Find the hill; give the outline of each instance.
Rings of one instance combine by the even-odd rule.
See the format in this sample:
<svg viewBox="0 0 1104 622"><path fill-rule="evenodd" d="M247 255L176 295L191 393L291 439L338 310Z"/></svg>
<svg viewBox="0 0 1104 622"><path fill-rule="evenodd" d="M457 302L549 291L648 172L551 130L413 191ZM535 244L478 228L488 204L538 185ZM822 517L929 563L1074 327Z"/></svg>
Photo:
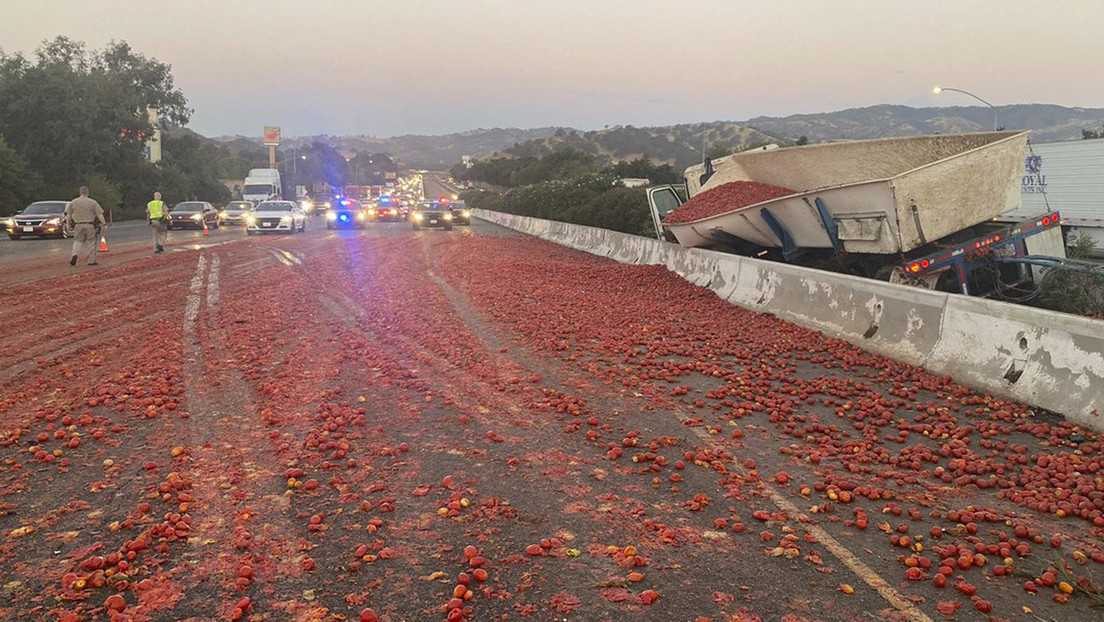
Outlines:
<svg viewBox="0 0 1104 622"><path fill-rule="evenodd" d="M477 129L464 132L437 136L419 135L408 135L384 138L360 135L348 136L337 136L285 137L281 145L281 149L305 147L316 141L324 143L343 153L387 153L397 160L401 167L419 169L444 170L459 162L464 155L479 157L510 146L553 135L557 128L547 127L529 129L507 128ZM236 148L259 144L259 137L221 136L214 139L232 145Z"/></svg>
<svg viewBox="0 0 1104 622"><path fill-rule="evenodd" d="M737 123L719 121L712 122L653 127L616 126L602 130L582 132L564 128L556 130L552 135L531 140L491 155L491 157L538 157L569 148L580 150L597 156L601 165L610 165L646 157L658 164L670 164L680 170L701 160L703 143L710 149L723 149L727 152L778 141L775 137Z"/></svg>
<svg viewBox="0 0 1104 622"><path fill-rule="evenodd" d="M782 117L757 117L740 123L765 133L791 139L805 135L810 142L850 139L865 139L939 133L956 133L993 130L994 110L983 106L917 108L895 105L878 105L869 107L822 113L793 115ZM1104 109L1073 108L1047 104L1020 104L997 107L999 125L1007 129L1032 129L1032 141L1041 142L1081 139L1081 130L1100 128L1104 123Z"/></svg>
<svg viewBox="0 0 1104 622"><path fill-rule="evenodd" d="M616 126L590 131L551 127L527 129L509 128L478 129L440 136L410 135L383 138L370 136L336 136L286 137L280 149L310 146L314 141L323 143L346 155L388 153L404 168L445 170L459 162L464 155L480 158L541 156L571 147L595 155L603 166L646 156L657 164L670 164L679 170L701 161L703 140L708 150L729 152L767 143L790 144L803 135L811 142L865 139L938 133L953 133L992 130L993 110L982 106L918 108L895 105L881 105L832 112L773 117L763 116L743 121L717 121L653 127ZM1000 125L1008 129L1031 129L1036 142L1079 139L1083 130L1104 127L1104 109L1073 108L1046 104L1001 105L998 110ZM228 148L232 154L250 159L264 158L259 137L223 136L213 139Z"/></svg>

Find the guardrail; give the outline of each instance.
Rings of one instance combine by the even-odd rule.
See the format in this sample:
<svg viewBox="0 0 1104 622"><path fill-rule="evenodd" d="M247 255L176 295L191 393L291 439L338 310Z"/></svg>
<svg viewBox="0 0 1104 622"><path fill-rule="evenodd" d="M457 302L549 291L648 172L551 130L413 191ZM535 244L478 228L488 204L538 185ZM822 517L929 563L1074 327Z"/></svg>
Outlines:
<svg viewBox="0 0 1104 622"><path fill-rule="evenodd" d="M483 210L472 210L478 218L578 250L632 264L661 264L694 284L710 288L727 301L754 311L769 313L902 362L917 365L1003 399L1014 400L1061 414L1073 422L1104 433L1104 321L994 301L925 290L813 269L692 248L602 229Z"/></svg>

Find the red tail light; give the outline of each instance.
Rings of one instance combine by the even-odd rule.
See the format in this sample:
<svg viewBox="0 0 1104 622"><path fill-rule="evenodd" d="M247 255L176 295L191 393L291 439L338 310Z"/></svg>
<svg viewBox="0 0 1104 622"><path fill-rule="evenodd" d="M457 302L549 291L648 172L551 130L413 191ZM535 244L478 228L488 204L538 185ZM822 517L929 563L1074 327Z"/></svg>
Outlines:
<svg viewBox="0 0 1104 622"><path fill-rule="evenodd" d="M921 267L925 269L929 267L930 265L930 261L925 259L921 261Z"/></svg>
<svg viewBox="0 0 1104 622"><path fill-rule="evenodd" d="M909 270L914 273L919 272L920 268L919 264L915 262L914 262L909 266Z"/></svg>

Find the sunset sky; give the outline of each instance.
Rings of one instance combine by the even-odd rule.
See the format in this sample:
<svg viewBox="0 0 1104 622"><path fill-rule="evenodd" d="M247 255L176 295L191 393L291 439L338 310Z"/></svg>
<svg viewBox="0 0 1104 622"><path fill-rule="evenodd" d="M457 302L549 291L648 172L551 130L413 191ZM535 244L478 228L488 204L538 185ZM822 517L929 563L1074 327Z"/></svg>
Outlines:
<svg viewBox="0 0 1104 622"><path fill-rule="evenodd" d="M996 104L1047 103L1083 107L1104 107L1100 62L1104 57L1104 0L931 0L902 2L887 0L698 0L690 3L641 0L372 0L208 0L144 1L8 0L0 20L0 50L30 54L45 39L64 34L98 48L114 38L128 41L137 51L171 64L178 84L195 110L191 127L199 133L260 135L263 124L282 125L284 135L337 134L437 134L482 127L532 127L556 125L590 130L616 124L654 125L826 111L885 103L921 106L974 104L966 95L930 92L936 84L969 90Z"/></svg>

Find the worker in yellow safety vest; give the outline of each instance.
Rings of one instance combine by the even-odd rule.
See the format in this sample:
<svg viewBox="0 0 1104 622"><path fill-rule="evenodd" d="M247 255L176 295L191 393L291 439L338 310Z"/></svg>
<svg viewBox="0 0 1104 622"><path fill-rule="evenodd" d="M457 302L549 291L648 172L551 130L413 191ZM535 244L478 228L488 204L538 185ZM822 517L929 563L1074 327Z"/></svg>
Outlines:
<svg viewBox="0 0 1104 622"><path fill-rule="evenodd" d="M168 222L168 211L165 204L162 200L162 196L160 192L154 192L153 196L153 200L147 203L146 210L148 221L152 231L154 246L155 248L154 253L162 253L167 238Z"/></svg>

